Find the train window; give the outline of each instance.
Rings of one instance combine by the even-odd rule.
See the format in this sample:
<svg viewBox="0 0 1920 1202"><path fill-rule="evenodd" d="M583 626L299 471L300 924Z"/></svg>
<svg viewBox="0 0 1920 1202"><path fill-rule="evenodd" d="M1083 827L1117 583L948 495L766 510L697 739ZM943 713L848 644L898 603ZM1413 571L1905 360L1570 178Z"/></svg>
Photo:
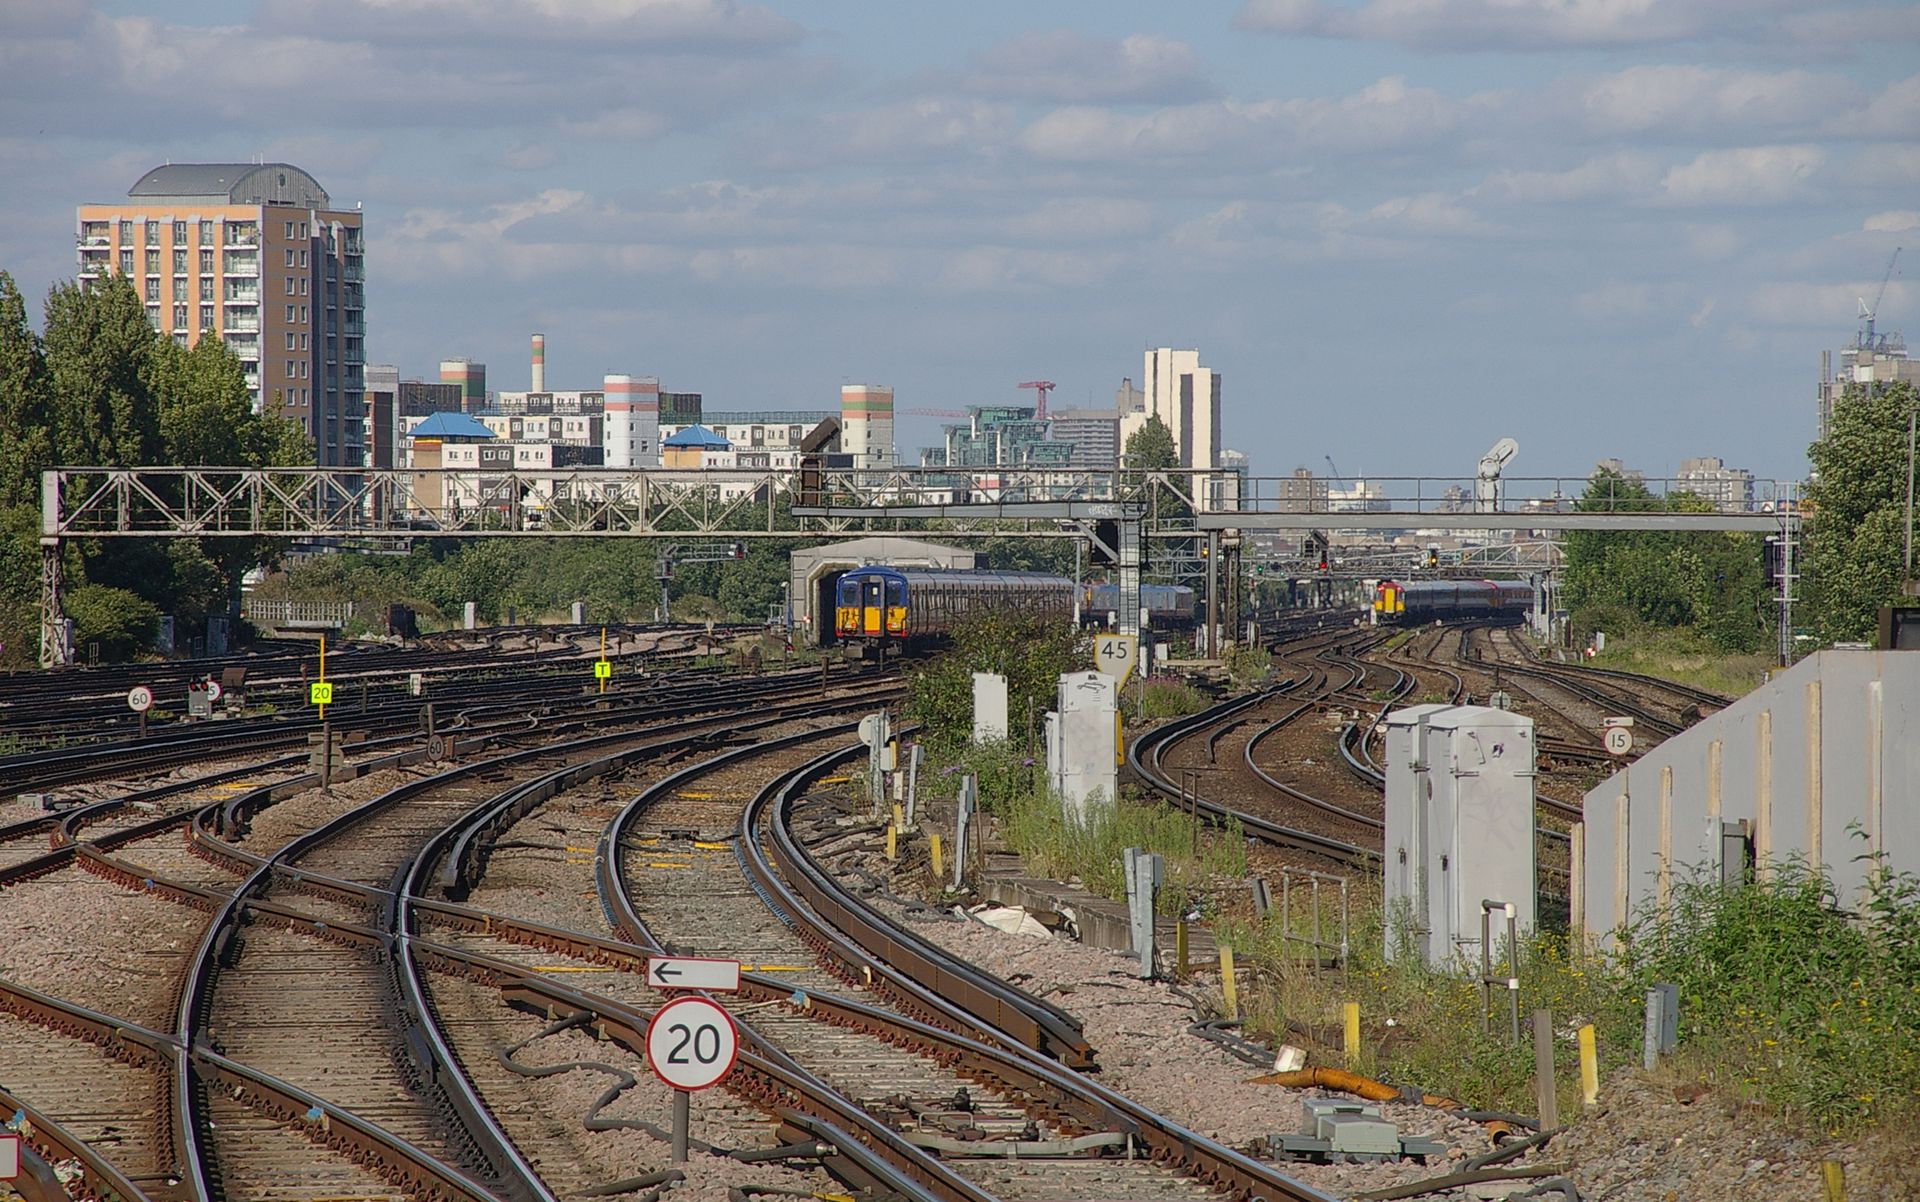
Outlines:
<svg viewBox="0 0 1920 1202"><path fill-rule="evenodd" d="M888 601L889 605L895 607L903 607L906 603L906 591L905 582L900 580L887 581Z"/></svg>

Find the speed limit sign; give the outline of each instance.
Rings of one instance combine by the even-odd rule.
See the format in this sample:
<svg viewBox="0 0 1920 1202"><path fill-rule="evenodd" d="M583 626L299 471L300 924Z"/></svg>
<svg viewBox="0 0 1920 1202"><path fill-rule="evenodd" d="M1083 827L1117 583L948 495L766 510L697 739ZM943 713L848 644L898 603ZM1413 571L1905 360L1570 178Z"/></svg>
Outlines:
<svg viewBox="0 0 1920 1202"><path fill-rule="evenodd" d="M1603 739L1605 750L1614 756L1625 756L1631 752L1633 745L1633 736L1631 730L1622 726L1609 726L1604 730Z"/></svg>
<svg viewBox="0 0 1920 1202"><path fill-rule="evenodd" d="M730 1073L738 1053L738 1031L726 1009L703 997L682 997L661 1006L648 1026L646 1039L647 1063L663 1083L682 1091L699 1091L720 1083Z"/></svg>
<svg viewBox="0 0 1920 1202"><path fill-rule="evenodd" d="M131 711L138 713L143 713L151 707L153 702L153 694L147 686L135 686L127 693L126 702Z"/></svg>

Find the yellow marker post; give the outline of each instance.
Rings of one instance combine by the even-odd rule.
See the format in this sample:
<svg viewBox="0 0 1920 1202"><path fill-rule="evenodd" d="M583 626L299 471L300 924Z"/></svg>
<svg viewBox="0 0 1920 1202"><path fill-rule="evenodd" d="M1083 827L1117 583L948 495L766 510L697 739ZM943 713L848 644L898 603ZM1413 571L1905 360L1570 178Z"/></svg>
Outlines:
<svg viewBox="0 0 1920 1202"><path fill-rule="evenodd" d="M1237 1020L1239 1016L1237 1002L1237 989L1235 977L1234 954L1230 946L1222 944L1219 949L1219 960L1222 979L1223 1007L1227 1020Z"/></svg>
<svg viewBox="0 0 1920 1202"><path fill-rule="evenodd" d="M1598 1069L1594 1025L1589 1024L1581 1026L1577 1033L1583 1108L1591 1109L1597 1105L1598 1091Z"/></svg>
<svg viewBox="0 0 1920 1202"><path fill-rule="evenodd" d="M611 673L610 666L606 658L606 628L603 624L600 631L600 650L599 659L594 666L594 672L598 685L598 691L604 695Z"/></svg>
<svg viewBox="0 0 1920 1202"><path fill-rule="evenodd" d="M1176 980L1184 980L1187 974L1189 947L1188 927L1184 917L1176 920L1175 931L1175 963L1174 974Z"/></svg>
<svg viewBox="0 0 1920 1202"><path fill-rule="evenodd" d="M1844 1165L1837 1160L1826 1159L1821 1162L1822 1177L1826 1202L1845 1202L1846 1191Z"/></svg>
<svg viewBox="0 0 1920 1202"><path fill-rule="evenodd" d="M897 852L897 827L890 823L886 829L886 856L889 861L896 861L898 857Z"/></svg>
<svg viewBox="0 0 1920 1202"><path fill-rule="evenodd" d="M1358 1002L1347 1002L1343 1004L1344 1036L1344 1055L1349 1066L1356 1065L1360 1057L1360 1008Z"/></svg>
<svg viewBox="0 0 1920 1202"><path fill-rule="evenodd" d="M326 682L325 672L326 664L326 640L325 635L321 634L319 640L319 656L318 681L323 687ZM331 699L331 688L323 688L316 692L315 699L318 709L318 715L324 723L326 705Z"/></svg>
<svg viewBox="0 0 1920 1202"><path fill-rule="evenodd" d="M929 834L929 846L932 870L936 881L944 879L943 857L941 837L938 833Z"/></svg>
<svg viewBox="0 0 1920 1202"><path fill-rule="evenodd" d="M904 813L902 804L896 802L892 804L892 826L905 830Z"/></svg>

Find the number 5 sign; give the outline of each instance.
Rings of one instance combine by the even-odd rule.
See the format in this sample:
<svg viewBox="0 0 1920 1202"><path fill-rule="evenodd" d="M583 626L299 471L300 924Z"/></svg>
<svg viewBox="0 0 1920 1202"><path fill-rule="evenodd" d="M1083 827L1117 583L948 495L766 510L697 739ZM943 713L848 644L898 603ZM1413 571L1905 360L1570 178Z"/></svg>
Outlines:
<svg viewBox="0 0 1920 1202"><path fill-rule="evenodd" d="M1135 665L1138 653L1138 641L1135 635L1100 634L1095 636L1094 669L1113 679L1117 688L1125 684Z"/></svg>
<svg viewBox="0 0 1920 1202"><path fill-rule="evenodd" d="M655 1074L663 1083L682 1091L703 1090L719 1083L730 1073L738 1053L738 1033L732 1018L722 1007L704 997L682 997L661 1006L648 1026L646 1039L647 1061Z"/></svg>

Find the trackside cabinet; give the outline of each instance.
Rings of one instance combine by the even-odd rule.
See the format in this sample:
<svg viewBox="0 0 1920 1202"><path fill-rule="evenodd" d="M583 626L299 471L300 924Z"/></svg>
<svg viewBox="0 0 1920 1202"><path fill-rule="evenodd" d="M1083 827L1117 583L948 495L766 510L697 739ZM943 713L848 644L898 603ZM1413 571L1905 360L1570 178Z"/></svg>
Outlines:
<svg viewBox="0 0 1920 1202"><path fill-rule="evenodd" d="M1430 961L1426 863L1428 807L1432 792L1425 747L1427 719L1451 707L1435 704L1422 704L1394 710L1385 715L1384 802L1385 842L1383 866L1383 893L1386 910L1385 955L1391 963L1403 949Z"/></svg>
<svg viewBox="0 0 1920 1202"><path fill-rule="evenodd" d="M1424 744L1431 794L1427 813L1426 882L1427 913L1431 927L1428 961L1438 964L1461 957L1476 965L1480 957L1482 900L1513 903L1522 934L1536 926L1534 808L1535 740L1533 719L1510 711L1478 706L1457 706L1426 716ZM1495 926L1496 938L1504 935L1504 919Z"/></svg>

